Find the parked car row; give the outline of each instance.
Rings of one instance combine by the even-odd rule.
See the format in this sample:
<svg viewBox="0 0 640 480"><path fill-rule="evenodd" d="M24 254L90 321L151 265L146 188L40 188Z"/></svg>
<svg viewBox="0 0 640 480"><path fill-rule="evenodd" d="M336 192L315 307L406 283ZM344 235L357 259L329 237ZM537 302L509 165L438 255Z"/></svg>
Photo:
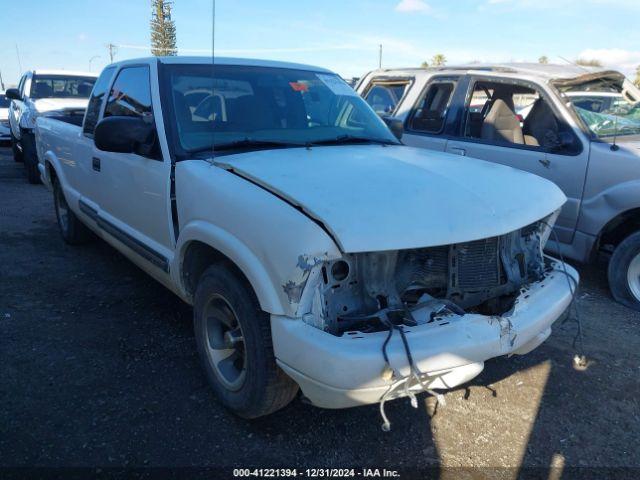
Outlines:
<svg viewBox="0 0 640 480"><path fill-rule="evenodd" d="M556 222L554 239L546 246L548 251L581 262L593 262L602 251L610 256L608 275L610 288L615 300L640 311L640 90L618 72L603 69L537 64L508 64L504 65L476 65L430 69L376 70L363 77L356 89L374 108L384 104L384 114L394 116L401 121L404 129L403 144L477 158L518 168L551 180L560 187L568 198Z"/></svg>
<svg viewBox="0 0 640 480"><path fill-rule="evenodd" d="M208 379L221 402L244 418L266 415L288 404L299 391L312 403L325 408L343 408L455 387L481 373L485 361L496 356L528 353L543 342L573 300L579 274L567 264L542 252L544 248L573 257L588 245L582 222L593 225L631 196L604 196L613 202L586 203L579 189L595 192L607 181L609 190L621 183L622 171L588 184L587 165L604 176L596 151L625 168L627 181L633 181L631 156L621 142L615 151L603 140L599 144L563 96L563 88L592 89L565 76L543 79L514 69L463 69L375 71L362 78L356 92L331 71L302 64L218 58L212 74L210 59L184 57L152 58L124 61L107 66L95 82L84 112L80 105L68 105L35 115L34 135L38 174L52 191L58 224L65 242L78 245L98 235L193 307L196 344ZM591 248L617 239L629 225L626 216L591 243ZM615 245L613 257L622 269L633 248L633 232ZM7 92L27 120L32 116L23 83L19 92ZM591 78L623 85L620 94L632 101L636 93L617 75ZM528 154L565 192L529 165ZM24 128L13 142L24 151ZM530 110L515 116L516 95L521 106ZM634 283L627 281L627 301ZM552 235L565 244L553 246Z"/></svg>

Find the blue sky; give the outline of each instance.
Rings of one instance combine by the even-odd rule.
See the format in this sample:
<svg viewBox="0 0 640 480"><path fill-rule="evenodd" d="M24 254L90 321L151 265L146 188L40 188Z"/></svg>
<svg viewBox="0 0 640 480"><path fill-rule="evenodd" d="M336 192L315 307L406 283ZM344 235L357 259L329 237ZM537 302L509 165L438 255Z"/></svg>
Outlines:
<svg viewBox="0 0 640 480"><path fill-rule="evenodd" d="M449 64L473 61L535 61L544 54L555 63L563 63L560 57L572 59L579 57L598 58L606 64L630 74L640 62L640 0L318 0L216 0L216 55L277 59L321 65L334 70L346 77L358 76L378 66L378 44L383 44L383 67L417 66L437 53L444 53ZM87 70L93 55L92 70L100 70L108 61L107 42L119 45L115 60L148 55L150 0L0 0L3 23L0 39L0 69L6 84L15 83L20 72L16 51L17 42L23 70L36 67ZM212 0L175 0L174 10L180 54L210 54L212 39Z"/></svg>

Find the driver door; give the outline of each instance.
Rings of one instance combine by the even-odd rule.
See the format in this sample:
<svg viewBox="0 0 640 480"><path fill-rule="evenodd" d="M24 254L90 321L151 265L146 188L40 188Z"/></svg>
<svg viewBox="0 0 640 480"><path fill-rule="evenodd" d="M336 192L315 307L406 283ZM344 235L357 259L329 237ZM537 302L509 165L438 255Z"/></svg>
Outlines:
<svg viewBox="0 0 640 480"><path fill-rule="evenodd" d="M101 228L144 258L166 272L173 245L170 216L170 160L163 158L158 142L154 151L145 156L134 153L119 153L102 151L93 146L92 167L96 184L96 202L99 207ZM151 83L152 72L148 65L134 65L121 68L117 73L108 96L103 117L118 116L152 117L155 109L159 109L159 105L153 105Z"/></svg>

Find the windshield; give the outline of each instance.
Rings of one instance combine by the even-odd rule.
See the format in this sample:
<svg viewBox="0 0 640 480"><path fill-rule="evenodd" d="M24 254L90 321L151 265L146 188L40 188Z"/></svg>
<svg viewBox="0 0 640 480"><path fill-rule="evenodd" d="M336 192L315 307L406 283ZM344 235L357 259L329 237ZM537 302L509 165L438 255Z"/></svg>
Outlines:
<svg viewBox="0 0 640 480"><path fill-rule="evenodd" d="M576 112L594 135L600 138L640 134L640 103L635 99L630 98L629 93L623 91L621 82L609 79L600 79L573 86L565 94Z"/></svg>
<svg viewBox="0 0 640 480"><path fill-rule="evenodd" d="M97 78L91 77L68 76L60 75L34 75L32 82L30 96L32 99L55 98L89 98L91 91Z"/></svg>
<svg viewBox="0 0 640 480"><path fill-rule="evenodd" d="M170 98L176 121L175 143L178 151L184 154L215 149L227 152L240 149L277 148L349 141L391 143L399 143L384 123L362 99L338 75L303 70L252 66L218 65L166 65Z"/></svg>

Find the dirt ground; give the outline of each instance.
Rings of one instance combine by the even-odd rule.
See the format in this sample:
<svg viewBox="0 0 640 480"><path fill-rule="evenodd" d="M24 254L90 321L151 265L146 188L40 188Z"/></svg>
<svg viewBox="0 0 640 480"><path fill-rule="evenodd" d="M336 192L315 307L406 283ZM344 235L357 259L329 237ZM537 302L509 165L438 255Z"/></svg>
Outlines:
<svg viewBox="0 0 640 480"><path fill-rule="evenodd" d="M218 467L230 477L231 467L368 467L407 470L429 468L431 473L476 479L478 472L510 478L532 471L544 479L593 474L602 479L614 474L640 478L640 315L613 302L608 291L603 265L580 267L582 278L578 303L584 328L588 368L579 371L572 364L575 322L556 326L549 340L529 355L488 361L482 374L470 383L446 394L446 405L435 408L424 396L415 411L406 399L387 404L393 431L383 433L377 405L338 411L322 410L297 401L274 415L250 422L235 417L217 404L197 361L190 308L100 240L79 248L65 245L58 233L50 193L42 186L27 185L22 165L13 163L9 149L1 148L0 159L0 467L40 466L45 467Z"/></svg>

